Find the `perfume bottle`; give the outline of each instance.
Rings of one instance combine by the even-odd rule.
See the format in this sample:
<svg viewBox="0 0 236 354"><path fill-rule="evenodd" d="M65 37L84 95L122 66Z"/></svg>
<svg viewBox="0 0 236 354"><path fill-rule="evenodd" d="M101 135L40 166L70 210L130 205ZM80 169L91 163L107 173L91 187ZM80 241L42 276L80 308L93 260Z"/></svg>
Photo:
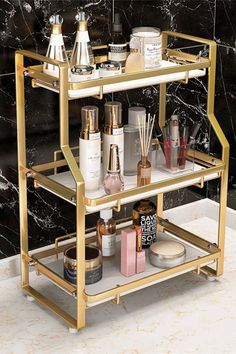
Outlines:
<svg viewBox="0 0 236 354"><path fill-rule="evenodd" d="M124 187L123 179L120 172L120 165L119 158L118 145L114 144L113 143L110 147L109 164L108 162L107 174L105 175L104 182L104 189L107 195L108 194L113 194L121 191L125 188Z"/></svg>
<svg viewBox="0 0 236 354"><path fill-rule="evenodd" d="M51 25L51 33L50 40L48 48L46 55L47 57L63 62L68 62L68 58L67 57L64 43L62 33L62 28L63 18L59 15L52 15L49 20L49 21ZM47 63L44 63L43 68L43 72L50 75L55 77L59 77L59 67L55 65Z"/></svg>
<svg viewBox="0 0 236 354"><path fill-rule="evenodd" d="M116 232L116 224L115 220L112 216L112 209L105 209L100 211L100 218L97 223L96 231L97 237L97 245L102 252L102 256L105 257L111 257L115 255Z"/></svg>
<svg viewBox="0 0 236 354"><path fill-rule="evenodd" d="M133 208L132 216L134 225L143 227L142 228L142 247L145 248L149 248L152 243L156 241L157 225L156 209L156 205L151 201L148 199L143 199L143 200L136 202Z"/></svg>
<svg viewBox="0 0 236 354"><path fill-rule="evenodd" d="M122 122L122 106L120 102L112 102L105 102L105 121L103 137L103 166L104 176L107 170L110 150L110 144L114 144L118 145L119 155L120 167L121 173L123 176L124 162L124 134Z"/></svg>
<svg viewBox="0 0 236 354"><path fill-rule="evenodd" d="M91 45L87 27L88 25L88 18L85 12L81 11L76 15L77 27L76 37L71 57L70 62L71 69L72 68L76 65L79 65L94 66L94 58Z"/></svg>
<svg viewBox="0 0 236 354"><path fill-rule="evenodd" d="M144 57L141 53L141 50L140 43L139 39L134 37L134 38L131 39L130 44L130 53L126 61L125 68L125 73L132 73L142 71L144 71L145 64L144 61Z"/></svg>
<svg viewBox="0 0 236 354"><path fill-rule="evenodd" d="M127 56L127 42L122 32L122 24L120 21L120 15L119 13L115 13L114 18L114 22L112 25L112 33L110 42L108 45L108 59L114 62L118 62L122 65L120 66L125 66L125 64Z"/></svg>
<svg viewBox="0 0 236 354"><path fill-rule="evenodd" d="M101 137L100 132L98 126L98 107L94 106L84 106L81 111L82 115L82 128L81 135L79 140L80 156L80 169L82 174L85 181L85 189L91 191L98 190L100 185L101 156Z"/></svg>

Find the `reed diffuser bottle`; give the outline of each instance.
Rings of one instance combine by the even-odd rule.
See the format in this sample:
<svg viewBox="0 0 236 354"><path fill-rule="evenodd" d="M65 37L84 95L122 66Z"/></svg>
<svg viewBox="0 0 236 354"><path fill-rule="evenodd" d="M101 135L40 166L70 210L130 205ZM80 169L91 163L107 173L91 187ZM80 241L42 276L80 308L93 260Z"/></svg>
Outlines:
<svg viewBox="0 0 236 354"><path fill-rule="evenodd" d="M76 37L70 61L71 68L72 67L76 65L94 65L94 57L92 51L92 49L88 32L88 18L85 12L81 11L76 15L77 27Z"/></svg>
<svg viewBox="0 0 236 354"><path fill-rule="evenodd" d="M47 57L63 62L67 62L68 60L66 53L65 47L62 34L62 28L63 18L59 15L52 15L49 20L49 21L51 25L51 33L50 40L46 56ZM59 77L59 67L55 65L47 63L44 63L43 68L43 72L50 75L55 77Z"/></svg>
<svg viewBox="0 0 236 354"><path fill-rule="evenodd" d="M153 128L155 119L155 114L154 117L150 118L150 113L148 116L148 121L147 123L145 119L142 123L139 116L138 118L139 126L140 141L141 147L141 159L138 163L137 168L137 186L139 187L144 186L151 183L151 163L148 159L149 150L151 142Z"/></svg>

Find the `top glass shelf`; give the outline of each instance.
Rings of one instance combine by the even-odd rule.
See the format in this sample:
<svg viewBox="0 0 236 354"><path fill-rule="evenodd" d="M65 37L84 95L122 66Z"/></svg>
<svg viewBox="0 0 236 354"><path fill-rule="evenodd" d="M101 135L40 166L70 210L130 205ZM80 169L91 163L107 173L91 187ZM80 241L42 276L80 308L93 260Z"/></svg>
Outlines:
<svg viewBox="0 0 236 354"><path fill-rule="evenodd" d="M183 81L187 83L189 79L205 76L206 72L206 68L208 68L210 64L208 60L201 57L198 61L192 62L187 61L184 63L175 62L166 60L162 60L161 65L158 69L128 74L122 74L118 76L105 78L101 78L75 83L68 82L68 95L70 99L83 98L93 96L101 96L104 94L150 86L159 84L177 81ZM29 68L29 76L34 79L33 83L34 87L42 87L55 92L59 93L60 87L59 89L60 84L59 79L47 75L42 72L42 65L34 66Z"/></svg>

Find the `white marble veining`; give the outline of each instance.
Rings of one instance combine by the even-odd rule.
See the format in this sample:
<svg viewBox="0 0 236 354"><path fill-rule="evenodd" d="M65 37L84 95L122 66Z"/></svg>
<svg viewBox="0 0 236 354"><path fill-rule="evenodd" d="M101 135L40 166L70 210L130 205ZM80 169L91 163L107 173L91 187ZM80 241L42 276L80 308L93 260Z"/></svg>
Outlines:
<svg viewBox="0 0 236 354"><path fill-rule="evenodd" d="M186 274L142 290L122 298L120 306L108 303L89 309L87 313L87 327L75 335L69 334L68 329L64 323L58 320L55 316L41 308L36 302L31 303L26 300L21 291L19 277L6 280L0 282L0 311L1 315L0 328L0 353L9 354L42 354L46 353L69 354L92 354L96 353L109 354L138 354L169 353L232 354L236 353L236 338L235 334L236 318L236 243L235 230L227 228L226 245L225 274L213 283L193 274ZM207 237L212 241L216 238L217 223L211 218L203 217L181 225L187 229ZM39 283L39 288L45 288L48 293L57 298L59 302L63 307L64 295L59 297L43 278L32 275L32 284ZM72 307L67 310L73 311Z"/></svg>

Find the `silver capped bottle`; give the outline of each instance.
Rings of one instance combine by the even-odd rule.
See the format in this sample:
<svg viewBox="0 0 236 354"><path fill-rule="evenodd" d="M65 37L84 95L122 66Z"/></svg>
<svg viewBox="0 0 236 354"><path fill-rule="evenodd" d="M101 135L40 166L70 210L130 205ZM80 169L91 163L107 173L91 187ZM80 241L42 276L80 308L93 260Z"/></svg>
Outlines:
<svg viewBox="0 0 236 354"><path fill-rule="evenodd" d="M70 61L70 66L72 67L76 65L87 65L89 66L94 65L94 58L90 41L88 30L88 17L84 11L79 11L75 18L76 18L77 23L77 28L76 37Z"/></svg>
<svg viewBox="0 0 236 354"><path fill-rule="evenodd" d="M50 40L46 56L50 58L55 59L62 62L68 62L68 58L67 57L63 38L62 33L62 28L63 18L59 15L52 15L49 20L49 21L51 25L51 33ZM59 77L59 67L55 65L44 63L43 68L43 72L50 75L55 77Z"/></svg>

